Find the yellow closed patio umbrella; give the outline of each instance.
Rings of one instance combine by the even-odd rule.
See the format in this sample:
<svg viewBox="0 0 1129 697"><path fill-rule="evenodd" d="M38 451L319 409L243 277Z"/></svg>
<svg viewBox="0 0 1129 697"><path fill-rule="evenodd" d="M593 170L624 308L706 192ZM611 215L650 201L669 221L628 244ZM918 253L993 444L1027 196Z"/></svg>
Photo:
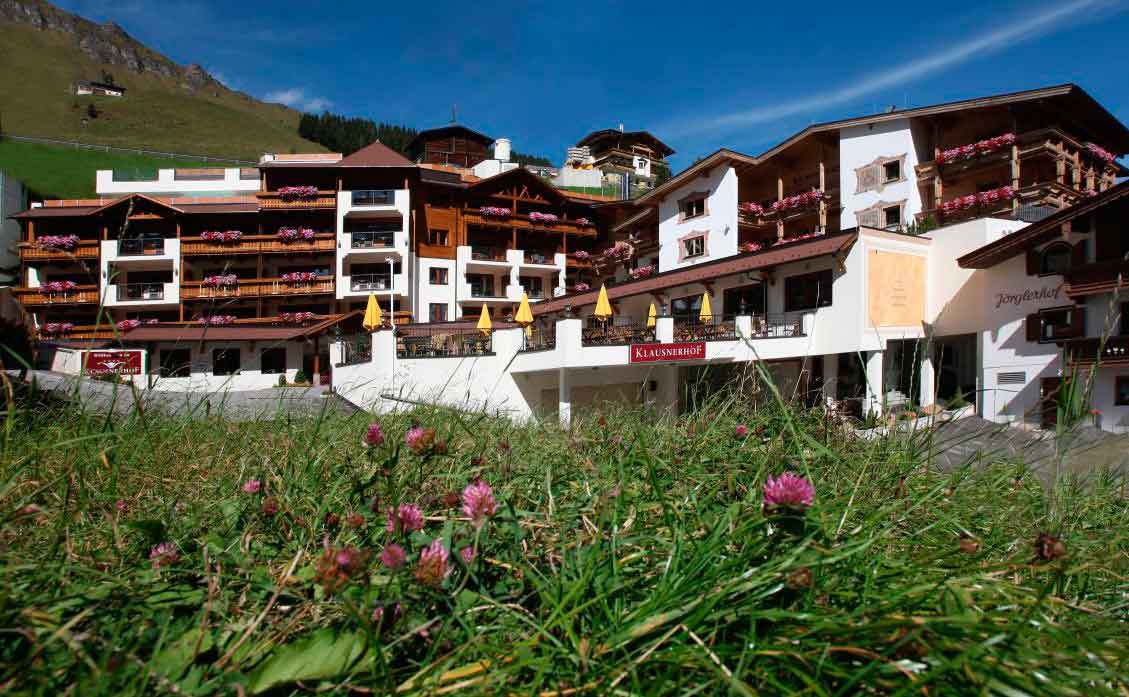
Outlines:
<svg viewBox="0 0 1129 697"><path fill-rule="evenodd" d="M383 323L382 312L377 300L375 293L370 293L364 317L363 316L362 326L371 332L381 327Z"/></svg>
<svg viewBox="0 0 1129 697"><path fill-rule="evenodd" d="M602 285L600 290L596 307L593 314L599 319L603 320L607 320L614 314L610 303L606 289L606 285Z"/></svg>
<svg viewBox="0 0 1129 697"><path fill-rule="evenodd" d="M484 335L489 335L492 331L492 323L487 306L483 303L480 318L477 325L477 329Z"/></svg>
<svg viewBox="0 0 1129 697"><path fill-rule="evenodd" d="M657 318L657 310L653 301L650 305L648 313L647 326L649 328L653 328L656 326Z"/></svg>
<svg viewBox="0 0 1129 697"><path fill-rule="evenodd" d="M533 322L533 318L527 295L527 293L523 291L519 307L515 315L514 320L516 323L527 326Z"/></svg>
<svg viewBox="0 0 1129 697"><path fill-rule="evenodd" d="M703 294L703 297L698 318L703 322L707 322L713 319L713 315L709 296L708 292Z"/></svg>

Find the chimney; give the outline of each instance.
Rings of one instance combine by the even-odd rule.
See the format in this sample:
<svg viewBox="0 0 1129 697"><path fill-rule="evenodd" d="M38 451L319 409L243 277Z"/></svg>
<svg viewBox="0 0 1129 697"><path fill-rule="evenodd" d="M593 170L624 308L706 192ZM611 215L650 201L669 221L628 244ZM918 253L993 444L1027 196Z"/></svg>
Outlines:
<svg viewBox="0 0 1129 697"><path fill-rule="evenodd" d="M494 158L502 162L506 162L510 161L511 155L511 141L507 138L498 138L494 144Z"/></svg>

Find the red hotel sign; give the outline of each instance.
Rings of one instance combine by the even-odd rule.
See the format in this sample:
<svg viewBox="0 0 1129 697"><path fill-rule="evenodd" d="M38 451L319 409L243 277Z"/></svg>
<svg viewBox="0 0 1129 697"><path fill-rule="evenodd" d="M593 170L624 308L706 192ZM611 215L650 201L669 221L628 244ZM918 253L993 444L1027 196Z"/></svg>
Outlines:
<svg viewBox="0 0 1129 697"><path fill-rule="evenodd" d="M125 375L137 375L142 373L142 351L86 351L84 355L84 372L89 375L108 375L112 374Z"/></svg>
<svg viewBox="0 0 1129 697"><path fill-rule="evenodd" d="M696 360L705 359L705 342L693 342L691 343L636 344L630 345L630 363Z"/></svg>

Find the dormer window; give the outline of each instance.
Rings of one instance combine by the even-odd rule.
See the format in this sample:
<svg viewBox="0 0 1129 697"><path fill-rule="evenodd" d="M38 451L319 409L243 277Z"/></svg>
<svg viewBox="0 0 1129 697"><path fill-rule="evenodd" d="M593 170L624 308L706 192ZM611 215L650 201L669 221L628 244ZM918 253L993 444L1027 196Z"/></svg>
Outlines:
<svg viewBox="0 0 1129 697"><path fill-rule="evenodd" d="M679 201L679 212L680 222L703 216L708 213L706 204L708 192L696 192L684 198Z"/></svg>

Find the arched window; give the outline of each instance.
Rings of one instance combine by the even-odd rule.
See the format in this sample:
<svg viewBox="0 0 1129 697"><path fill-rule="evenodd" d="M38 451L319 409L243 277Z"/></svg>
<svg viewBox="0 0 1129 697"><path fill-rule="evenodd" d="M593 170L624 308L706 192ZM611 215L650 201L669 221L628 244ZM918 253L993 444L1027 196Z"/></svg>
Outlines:
<svg viewBox="0 0 1129 697"><path fill-rule="evenodd" d="M1039 274L1061 274L1067 271L1070 265L1072 253L1072 248L1068 243L1059 241L1048 246L1042 251Z"/></svg>

